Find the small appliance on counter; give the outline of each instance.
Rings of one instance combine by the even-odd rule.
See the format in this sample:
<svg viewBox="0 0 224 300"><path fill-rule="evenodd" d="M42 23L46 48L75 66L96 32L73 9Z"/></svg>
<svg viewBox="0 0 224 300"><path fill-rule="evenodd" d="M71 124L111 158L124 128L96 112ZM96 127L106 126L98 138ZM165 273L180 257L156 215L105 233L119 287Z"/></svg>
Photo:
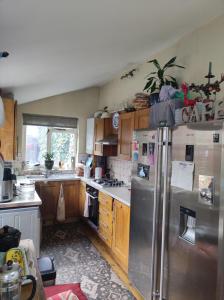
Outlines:
<svg viewBox="0 0 224 300"><path fill-rule="evenodd" d="M15 184L16 180L16 175L12 173L12 164L13 163L5 161L5 163L1 157L0 160L0 202L8 202L12 200L13 198L13 185Z"/></svg>
<svg viewBox="0 0 224 300"><path fill-rule="evenodd" d="M95 170L95 179L97 180L102 178L102 167L96 167Z"/></svg>

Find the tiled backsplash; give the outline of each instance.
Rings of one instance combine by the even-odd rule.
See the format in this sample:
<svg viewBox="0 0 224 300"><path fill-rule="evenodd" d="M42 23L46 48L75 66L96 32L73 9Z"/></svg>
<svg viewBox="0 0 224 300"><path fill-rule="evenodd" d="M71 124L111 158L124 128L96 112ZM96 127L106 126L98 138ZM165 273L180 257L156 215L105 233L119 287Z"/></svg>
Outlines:
<svg viewBox="0 0 224 300"><path fill-rule="evenodd" d="M108 157L108 159L107 163L108 167L111 171L110 172L111 176L118 179L119 180L123 180L126 184L130 184L131 180L131 173L132 165L131 161L122 160L117 158L112 157Z"/></svg>

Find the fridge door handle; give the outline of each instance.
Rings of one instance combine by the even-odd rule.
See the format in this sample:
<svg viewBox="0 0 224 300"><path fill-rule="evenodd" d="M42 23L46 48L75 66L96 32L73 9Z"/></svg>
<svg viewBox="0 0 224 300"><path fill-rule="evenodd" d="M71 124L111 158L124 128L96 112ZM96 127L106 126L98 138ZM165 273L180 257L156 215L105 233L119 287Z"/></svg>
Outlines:
<svg viewBox="0 0 224 300"><path fill-rule="evenodd" d="M168 166L169 157L171 142L171 132L170 128L166 127L164 129L164 135L165 137L163 145L163 156L163 179L164 177L163 185L163 189L162 210L162 227L161 248L160 273L160 281L159 296L159 300L163 300L166 299L166 287L164 286L165 270L165 264L166 258L168 231L167 233L168 216L168 212L169 190L169 164Z"/></svg>
<svg viewBox="0 0 224 300"><path fill-rule="evenodd" d="M163 129L158 127L157 132L157 138L155 151L156 157L155 178L154 200L153 219L153 228L152 249L152 272L151 279L152 277L151 288L152 292L151 299L154 300L158 299L159 293L158 285L157 281L158 273L158 252L159 234L158 230L159 216L160 193L161 188L160 187L161 183L162 161L163 139Z"/></svg>

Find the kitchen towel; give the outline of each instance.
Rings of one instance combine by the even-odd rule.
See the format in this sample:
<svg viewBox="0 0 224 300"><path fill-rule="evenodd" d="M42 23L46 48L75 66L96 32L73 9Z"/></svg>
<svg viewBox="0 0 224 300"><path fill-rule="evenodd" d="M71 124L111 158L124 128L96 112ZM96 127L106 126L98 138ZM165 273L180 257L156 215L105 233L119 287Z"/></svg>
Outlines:
<svg viewBox="0 0 224 300"><path fill-rule="evenodd" d="M61 183L59 197L58 201L57 210L57 221L61 221L59 222L65 221L65 204L64 197L63 186Z"/></svg>
<svg viewBox="0 0 224 300"><path fill-rule="evenodd" d="M91 199L90 201L90 196L87 192L86 194L86 198L85 201L84 212L83 216L88 218L89 216L89 208Z"/></svg>

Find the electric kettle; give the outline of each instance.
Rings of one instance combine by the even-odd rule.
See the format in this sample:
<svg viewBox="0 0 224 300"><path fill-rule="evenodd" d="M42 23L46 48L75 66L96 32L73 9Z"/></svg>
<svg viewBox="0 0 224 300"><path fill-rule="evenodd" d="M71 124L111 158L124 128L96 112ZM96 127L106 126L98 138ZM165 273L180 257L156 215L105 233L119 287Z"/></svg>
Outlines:
<svg viewBox="0 0 224 300"><path fill-rule="evenodd" d="M32 275L22 276L21 275L21 270L19 264L9 260L7 263L0 267L0 299L3 300L24 300L22 299L21 298L21 287L22 281L28 279L32 281L32 289L31 294L27 300L31 300L34 298L36 291L36 280Z"/></svg>

